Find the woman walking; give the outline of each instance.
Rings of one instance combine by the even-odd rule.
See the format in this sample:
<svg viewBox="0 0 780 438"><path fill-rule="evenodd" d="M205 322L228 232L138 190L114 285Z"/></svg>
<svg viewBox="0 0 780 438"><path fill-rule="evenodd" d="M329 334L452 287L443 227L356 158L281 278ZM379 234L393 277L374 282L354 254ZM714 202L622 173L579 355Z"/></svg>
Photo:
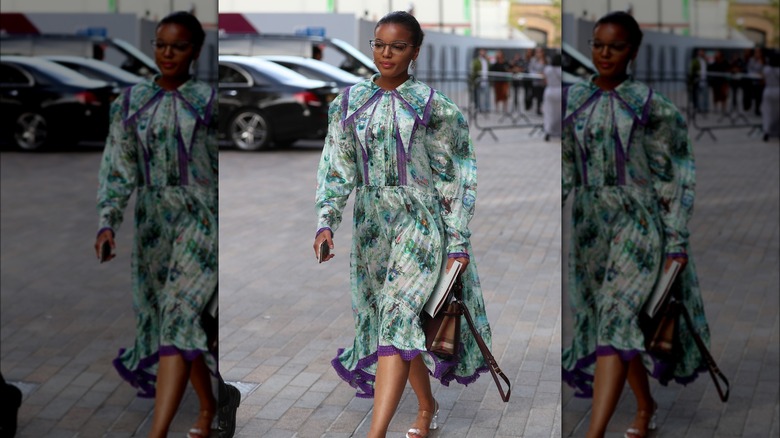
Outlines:
<svg viewBox="0 0 780 438"><path fill-rule="evenodd" d="M123 219L123 212L133 191L137 194L135 210L135 239L132 258L133 305L136 312L136 338L133 347L121 350L114 364L120 375L138 390L138 396L156 398L150 437L165 437L189 379L200 401L200 411L189 437L208 437L216 410L216 401L211 388L211 375L217 372L216 353L209 350L206 332L201 325L201 315L217 289L217 196L218 168L215 124L216 96L214 88L193 78L190 73L191 64L197 59L204 42L205 34L198 20L187 12L175 12L158 23L154 40L155 60L161 74L122 92L111 108L111 125L100 169L98 196L99 228L95 248L99 259L104 245L115 247L114 237Z"/></svg>
<svg viewBox="0 0 780 438"><path fill-rule="evenodd" d="M446 385L452 381L468 385L488 368L466 324L462 324L462 340L457 357L449 361L427 351L419 315L432 292L445 262L448 268L457 259L466 269L461 275L464 300L475 320L476 326L489 346L491 337L470 243L468 224L473 214L476 194L476 168L474 151L464 116L448 98L409 75L422 45L423 33L417 20L407 12L393 12L382 18L375 27L375 39L370 42L379 74L346 90L331 104L328 134L318 170L316 199L318 230L314 243L315 255L323 242L333 249L333 234L339 225L348 196L355 189L353 236L351 256L352 305L355 321L355 338L352 345L340 350L332 363L339 375L358 390L357 396L375 398L369 437L384 437L408 378L419 403L418 415L406 437L423 438L436 428L439 406L432 395L429 374Z"/></svg>
<svg viewBox="0 0 780 438"><path fill-rule="evenodd" d="M627 13L615 12L602 17L595 25L591 42L593 62L599 73L589 80L570 87L564 94L562 177L563 200L574 189L569 293L574 316L573 342L562 354L563 379L576 389L578 396L594 398L587 437L602 437L627 380L636 398L638 410L625 436L630 438L643 437L655 426L656 405L649 388L648 374L663 384L672 380L685 384L694 380L699 371L706 369L691 334L694 329L708 344L709 335L694 266L689 252L687 223L692 211L695 181L693 156L684 119L670 101L629 76L630 66L640 48L642 33L635 19ZM691 315L694 327L680 324L681 355L673 365L647 352L638 317L660 274L674 260L684 266L679 276L680 299Z"/></svg>

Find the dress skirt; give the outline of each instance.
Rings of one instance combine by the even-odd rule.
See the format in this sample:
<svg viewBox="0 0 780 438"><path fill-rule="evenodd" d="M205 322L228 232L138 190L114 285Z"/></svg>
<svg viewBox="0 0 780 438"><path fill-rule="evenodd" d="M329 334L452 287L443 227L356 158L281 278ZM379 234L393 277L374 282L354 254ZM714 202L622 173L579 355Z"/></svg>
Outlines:
<svg viewBox="0 0 780 438"><path fill-rule="evenodd" d="M189 362L203 354L206 364L214 375L217 371L216 352L210 352L207 346L207 336L201 324L201 315L217 287L217 225L214 213L209 206L216 204L212 190L197 186L169 186L160 188L139 187L135 212L136 235L132 258L133 286L133 306L136 316L135 342L131 348L121 349L113 364L121 376L137 389L139 397L154 397L157 368L160 356L180 354Z"/></svg>
<svg viewBox="0 0 780 438"><path fill-rule="evenodd" d="M575 395L581 397L591 397L596 357L600 355L619 354L626 362L639 354L649 374L665 385L671 380L684 384L693 381L699 372L707 370L691 334L691 330L681 318L679 336L681 352L672 364L645 352L645 340L639 325L639 314L652 291L665 260L662 227L656 208L657 202L646 190L630 186L583 186L577 188L574 205L570 264L570 302L574 316L573 339L572 345L564 350L562 357L563 379L577 391ZM697 332L709 344L709 334L693 262L691 258L680 276L682 301L691 316Z"/></svg>
<svg viewBox="0 0 780 438"><path fill-rule="evenodd" d="M408 186L360 186L356 189L351 260L352 305L356 334L352 345L339 351L332 363L339 376L358 390L357 397L372 398L378 356L400 354L404 360L410 360L421 354L430 374L447 386L452 379L464 385L473 382L479 374L488 370L483 357L464 320L461 325L461 341L459 354L455 360L448 360L426 351L424 333L419 316L436 283L446 256L443 246L443 224L439 210L439 200L434 192ZM464 300L482 333L484 339L490 346L490 334L481 293L473 293L479 291L479 282L473 257L462 276Z"/></svg>

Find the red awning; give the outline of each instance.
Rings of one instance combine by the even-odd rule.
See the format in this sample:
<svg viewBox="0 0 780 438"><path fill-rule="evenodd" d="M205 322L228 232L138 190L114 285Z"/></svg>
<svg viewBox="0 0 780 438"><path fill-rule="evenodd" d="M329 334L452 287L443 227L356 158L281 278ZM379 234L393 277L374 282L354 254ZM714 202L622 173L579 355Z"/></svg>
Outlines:
<svg viewBox="0 0 780 438"><path fill-rule="evenodd" d="M218 26L221 32L224 32L230 34L259 34L258 30L248 21L246 19L242 13L220 13Z"/></svg>
<svg viewBox="0 0 780 438"><path fill-rule="evenodd" d="M39 30L36 27L26 16L25 14L19 13L0 13L0 32L10 34L40 34Z"/></svg>

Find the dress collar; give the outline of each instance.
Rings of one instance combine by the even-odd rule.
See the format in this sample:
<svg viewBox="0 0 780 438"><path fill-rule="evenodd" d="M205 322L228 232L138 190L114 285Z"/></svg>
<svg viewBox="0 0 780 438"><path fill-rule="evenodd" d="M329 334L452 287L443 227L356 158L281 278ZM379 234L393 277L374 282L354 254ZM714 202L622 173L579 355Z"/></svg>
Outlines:
<svg viewBox="0 0 780 438"><path fill-rule="evenodd" d="M563 125L571 122L577 114L595 102L602 94L612 94L617 100L631 115L636 121L643 125L647 122L649 115L649 106L653 92L651 88L641 82L630 79L624 81L614 89L609 91L602 90L593 82L598 75L594 75L586 82L579 86L572 86L568 93Z"/></svg>
<svg viewBox="0 0 780 438"><path fill-rule="evenodd" d="M204 82L191 78L174 90L167 90L159 86L155 80L160 76L158 75L153 78L142 82L132 87L132 89L126 91L124 103L125 124L129 123L149 108L166 94L170 93L183 103L183 107L195 117L200 124L208 124L211 117L215 90Z"/></svg>
<svg viewBox="0 0 780 438"><path fill-rule="evenodd" d="M411 115L414 115L416 123L426 126L430 117L430 106L435 90L411 76L394 90L384 90L373 81L380 76L376 74L369 79L363 81L347 89L342 104L342 123L346 124L352 121L355 117L383 95L389 93L401 103Z"/></svg>

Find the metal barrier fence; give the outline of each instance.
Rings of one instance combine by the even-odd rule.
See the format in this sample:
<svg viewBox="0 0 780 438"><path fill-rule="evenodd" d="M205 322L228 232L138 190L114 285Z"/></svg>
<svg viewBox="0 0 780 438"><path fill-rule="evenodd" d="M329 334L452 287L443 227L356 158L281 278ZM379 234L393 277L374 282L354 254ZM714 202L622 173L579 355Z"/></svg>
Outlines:
<svg viewBox="0 0 780 438"><path fill-rule="evenodd" d="M529 136L543 131L541 115L537 113L536 108L541 112L541 102L544 90L536 90L536 95L530 84L530 80L541 78L541 76L521 73L514 74L489 72L487 86L480 87L472 82L470 78L462 75L452 74L440 70L434 74L418 73L417 78L449 97L460 109L468 119L472 131L477 132L476 139L481 139L486 133L499 141L493 130L508 129L530 129ZM508 93L505 105L500 108L496 105L496 86L500 83L508 83ZM534 98L538 96L538 103L535 99L531 108L527 110L525 105L526 97ZM479 99L487 100L487 108L479 108Z"/></svg>
<svg viewBox="0 0 780 438"><path fill-rule="evenodd" d="M728 95L723 110L719 112L711 111L714 107L712 100L713 89L709 84L705 87L699 88L698 82L690 83L687 77L651 77L638 79L670 99L685 116L690 129L697 131L696 141L706 134L714 141L718 141L713 131L739 129L748 129L748 136L761 131L761 121L758 117L753 106L746 110L744 99L753 99L752 105L758 105L752 96L745 96L752 92L743 86L742 79L754 79L758 77L742 74L709 73L708 77L722 77L729 85ZM702 92L705 93L708 104L704 105L696 102Z"/></svg>

